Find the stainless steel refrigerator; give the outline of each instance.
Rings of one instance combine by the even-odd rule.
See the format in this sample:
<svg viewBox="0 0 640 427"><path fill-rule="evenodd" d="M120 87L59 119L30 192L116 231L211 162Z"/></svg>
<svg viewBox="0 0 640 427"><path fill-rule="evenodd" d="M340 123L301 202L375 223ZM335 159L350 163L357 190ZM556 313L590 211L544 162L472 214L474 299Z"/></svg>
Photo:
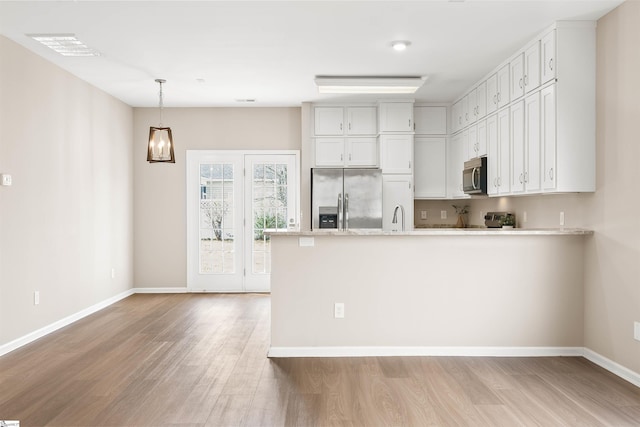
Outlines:
<svg viewBox="0 0 640 427"><path fill-rule="evenodd" d="M382 174L380 169L324 169L314 168L312 172L312 186L311 190L312 198L312 226L313 230L332 228L341 230L356 229L382 229Z"/></svg>

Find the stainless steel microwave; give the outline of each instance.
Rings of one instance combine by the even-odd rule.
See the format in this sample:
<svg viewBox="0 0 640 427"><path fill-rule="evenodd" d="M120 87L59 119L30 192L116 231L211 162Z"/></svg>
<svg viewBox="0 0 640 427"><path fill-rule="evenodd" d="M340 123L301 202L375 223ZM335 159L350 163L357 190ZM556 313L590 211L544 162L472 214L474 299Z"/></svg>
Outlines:
<svg viewBox="0 0 640 427"><path fill-rule="evenodd" d="M464 162L463 177L463 190L465 194L487 194L487 174L488 170L487 165L487 158L485 157L477 158Z"/></svg>

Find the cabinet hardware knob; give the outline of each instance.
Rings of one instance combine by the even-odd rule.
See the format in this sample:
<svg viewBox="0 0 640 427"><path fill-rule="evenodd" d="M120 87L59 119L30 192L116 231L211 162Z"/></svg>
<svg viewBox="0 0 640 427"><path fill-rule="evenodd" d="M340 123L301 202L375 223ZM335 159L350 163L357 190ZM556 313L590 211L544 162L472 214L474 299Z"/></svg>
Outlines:
<svg viewBox="0 0 640 427"><path fill-rule="evenodd" d="M525 75L524 78L524 83L525 87L528 86L528 75Z"/></svg>
<svg viewBox="0 0 640 427"><path fill-rule="evenodd" d="M549 69L552 70L553 70L553 59L552 57L549 61Z"/></svg>
<svg viewBox="0 0 640 427"><path fill-rule="evenodd" d="M343 129L343 125L344 124L340 123L340 128L341 132Z"/></svg>
<svg viewBox="0 0 640 427"><path fill-rule="evenodd" d="M523 86L523 81L522 77L519 81L519 86L522 90Z"/></svg>
<svg viewBox="0 0 640 427"><path fill-rule="evenodd" d="M349 123L348 126L348 130L351 130L351 123Z"/></svg>
<svg viewBox="0 0 640 427"><path fill-rule="evenodd" d="M501 100L501 94L499 91L497 95L498 102L502 101Z"/></svg>
<svg viewBox="0 0 640 427"><path fill-rule="evenodd" d="M552 181L554 178L553 178L554 176L554 172L552 167L549 171L549 177Z"/></svg>

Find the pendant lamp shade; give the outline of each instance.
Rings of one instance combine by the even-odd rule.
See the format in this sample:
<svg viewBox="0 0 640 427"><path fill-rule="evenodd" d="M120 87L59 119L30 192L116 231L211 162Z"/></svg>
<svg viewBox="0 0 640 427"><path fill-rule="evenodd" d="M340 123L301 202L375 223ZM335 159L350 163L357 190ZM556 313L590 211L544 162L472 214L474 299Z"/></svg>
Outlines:
<svg viewBox="0 0 640 427"><path fill-rule="evenodd" d="M148 146L147 161L151 163L156 163L160 162L169 163L175 163L174 146L172 135L171 127L163 127L162 122L163 100L162 85L166 81L162 79L156 79L155 81L160 84L159 99L160 121L159 127L150 127Z"/></svg>

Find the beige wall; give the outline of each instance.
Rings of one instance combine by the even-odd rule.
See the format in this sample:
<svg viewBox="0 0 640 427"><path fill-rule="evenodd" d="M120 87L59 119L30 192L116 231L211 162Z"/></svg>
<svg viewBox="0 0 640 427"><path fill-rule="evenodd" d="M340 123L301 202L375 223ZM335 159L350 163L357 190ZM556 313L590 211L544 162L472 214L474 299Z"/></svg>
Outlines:
<svg viewBox="0 0 640 427"><path fill-rule="evenodd" d="M134 169L135 219L134 223L135 237L135 287L186 287L186 150L266 150L270 149L301 150L301 119L300 108L248 108L168 108L164 110L163 124L171 127L176 147L176 164L150 164L146 162L146 148L149 126L158 126L159 113L157 108L134 108ZM169 82L164 87L165 99L170 99L171 87Z"/></svg>
<svg viewBox="0 0 640 427"><path fill-rule="evenodd" d="M132 288L133 266L133 222L132 109L0 35L0 172L13 175L12 187L0 187L0 346ZM34 306L33 295L37 289L40 293L41 304ZM112 267L116 278L111 278Z"/></svg>
<svg viewBox="0 0 640 427"><path fill-rule="evenodd" d="M598 21L597 102L597 192L583 204L591 225L596 232L595 238L586 248L585 293L585 346L640 374L640 342L633 339L633 321L640 321L640 194L635 184L640 181L640 135L638 131L640 82L640 1L628 1Z"/></svg>

